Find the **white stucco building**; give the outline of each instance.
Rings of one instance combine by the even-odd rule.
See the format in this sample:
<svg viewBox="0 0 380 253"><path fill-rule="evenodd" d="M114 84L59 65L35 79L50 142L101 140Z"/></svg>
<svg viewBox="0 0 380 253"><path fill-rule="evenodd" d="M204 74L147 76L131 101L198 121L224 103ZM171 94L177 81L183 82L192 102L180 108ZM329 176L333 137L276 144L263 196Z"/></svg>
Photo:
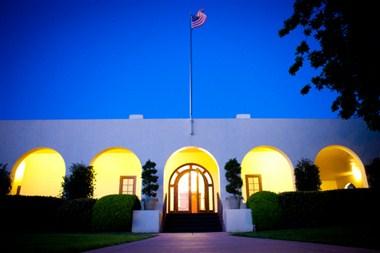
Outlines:
<svg viewBox="0 0 380 253"><path fill-rule="evenodd" d="M44 187L47 195L54 195L54 191L49 192L43 184L33 185L28 179L34 173L42 177L41 181L54 188L49 182L56 173L65 175L71 163L82 162L93 165L98 174L95 195L99 197L107 193L117 193L120 189L120 176L136 176L133 188L136 194L141 198L141 165L149 159L157 164L160 187L158 194L161 201L166 193L170 193L170 184L169 180L178 168L186 164L198 165L207 171L206 178L211 177L214 195L219 193L223 200L227 195L225 189L224 165L230 158L236 158L242 163L243 191L245 198L247 193L246 185L247 175L257 175L261 177L258 187L262 190L271 190L277 192L294 190L293 169L299 159L308 158L315 161L320 166L323 189L343 188L346 183L352 183L357 187L368 187L363 165L380 155L380 133L370 132L361 120L308 119L253 119L249 118L223 119L194 119L194 134L190 135L190 124L188 119L146 119L134 117L126 120L36 120L0 121L0 161L8 164L15 177L20 166L24 173L19 172L18 182L21 186L19 194L35 194L44 195ZM61 164L46 159L48 155L62 158ZM38 160L38 156L45 156L46 165L42 161Z"/></svg>
<svg viewBox="0 0 380 253"><path fill-rule="evenodd" d="M319 166L323 189L343 188L351 183L356 187L368 187L364 165L380 155L380 134L368 130L362 120L309 119L253 119L245 117L232 119L194 119L194 135L190 134L190 123L188 119L143 119L141 116L123 120L0 120L0 163L8 163L13 179L12 194L59 196L61 189L62 177L69 173L68 169L72 163L82 162L93 166L96 174L95 197L118 193L134 193L141 199L141 167L149 159L157 164L160 187L157 194L162 208L166 196L165 212L218 212L218 197L223 202L228 195L225 190L224 164L231 158L237 158L242 164L243 198L257 191L264 190L279 192L295 190L293 170L298 160L302 158L313 160Z"/></svg>

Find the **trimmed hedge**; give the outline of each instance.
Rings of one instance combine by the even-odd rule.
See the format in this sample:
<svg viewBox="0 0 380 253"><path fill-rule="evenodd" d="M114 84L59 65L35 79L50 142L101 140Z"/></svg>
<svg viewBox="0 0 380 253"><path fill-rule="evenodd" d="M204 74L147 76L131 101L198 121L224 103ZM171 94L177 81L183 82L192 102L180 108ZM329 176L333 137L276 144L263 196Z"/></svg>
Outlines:
<svg viewBox="0 0 380 253"><path fill-rule="evenodd" d="M32 196L14 196L10 195L8 196L4 196L0 198L0 208L1 230L3 233L7 233L11 231L57 231L57 221L56 216L58 208L62 205L63 201L62 199L52 197Z"/></svg>
<svg viewBox="0 0 380 253"><path fill-rule="evenodd" d="M281 208L278 195L275 193L267 191L263 191L255 193L248 198L247 205L252 211L252 218L253 222L256 226L256 229L259 230L271 229L275 228L279 225L281 217Z"/></svg>
<svg viewBox="0 0 380 253"><path fill-rule="evenodd" d="M378 202L380 198L380 192L374 191L370 189L341 189L339 190L324 191L286 192L278 194L267 192L258 192L249 197L247 202L247 206L252 209L253 222L258 230L262 230L276 228L301 228L331 226L354 226L358 225L366 227L380 227L380 206Z"/></svg>
<svg viewBox="0 0 380 253"><path fill-rule="evenodd" d="M376 224L380 224L379 219L380 209L378 202L380 198L380 194L370 189L343 189L341 190L300 192L287 192L279 194L279 198L282 212L281 226L285 228L312 227L339 225L356 225L356 224L372 226Z"/></svg>
<svg viewBox="0 0 380 253"><path fill-rule="evenodd" d="M92 209L96 201L95 199L90 199L85 198L79 199L69 200L65 201L58 210L57 216L60 229L64 231L77 232L87 232L91 230Z"/></svg>
<svg viewBox="0 0 380 253"><path fill-rule="evenodd" d="M92 218L92 222L93 228L97 231L131 231L133 210L141 209L140 202L135 195L108 195L97 200L93 208Z"/></svg>

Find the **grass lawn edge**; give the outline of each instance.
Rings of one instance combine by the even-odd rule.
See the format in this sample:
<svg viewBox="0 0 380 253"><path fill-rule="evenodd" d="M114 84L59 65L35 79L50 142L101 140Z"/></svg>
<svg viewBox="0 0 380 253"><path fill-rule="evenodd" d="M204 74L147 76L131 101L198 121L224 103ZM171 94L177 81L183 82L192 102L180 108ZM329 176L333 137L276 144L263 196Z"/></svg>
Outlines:
<svg viewBox="0 0 380 253"><path fill-rule="evenodd" d="M80 252L115 246L126 243L131 243L152 238L158 235L155 233L49 233L24 233L20 234L8 235L7 239L0 247L0 251L5 252L3 251L11 250L17 252L48 252L57 253Z"/></svg>
<svg viewBox="0 0 380 253"><path fill-rule="evenodd" d="M315 243L351 247L371 249L380 249L380 243L374 230L363 228L328 227L324 228L309 228L287 229L272 230L253 232L248 232L230 233L234 236L238 236L262 239L282 240L291 241Z"/></svg>

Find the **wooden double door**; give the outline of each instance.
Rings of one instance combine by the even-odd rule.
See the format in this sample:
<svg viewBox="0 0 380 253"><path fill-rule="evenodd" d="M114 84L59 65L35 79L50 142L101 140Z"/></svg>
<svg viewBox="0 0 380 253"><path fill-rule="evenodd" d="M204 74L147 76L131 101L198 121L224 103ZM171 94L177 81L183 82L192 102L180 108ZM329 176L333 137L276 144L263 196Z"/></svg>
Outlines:
<svg viewBox="0 0 380 253"><path fill-rule="evenodd" d="M212 178L209 172L201 166L196 164L186 164L176 169L176 170L172 175L169 182L169 212L186 212L190 213L207 212L214 212L214 186Z"/></svg>

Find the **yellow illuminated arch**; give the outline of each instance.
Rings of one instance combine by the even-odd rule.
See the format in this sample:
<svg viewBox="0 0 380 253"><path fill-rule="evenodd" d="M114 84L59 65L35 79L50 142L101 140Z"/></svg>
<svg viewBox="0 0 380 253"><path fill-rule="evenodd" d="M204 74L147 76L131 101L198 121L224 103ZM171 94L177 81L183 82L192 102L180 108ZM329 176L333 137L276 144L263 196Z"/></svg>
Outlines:
<svg viewBox="0 0 380 253"><path fill-rule="evenodd" d="M217 195L220 191L220 184L219 167L217 162L213 155L206 150L205 149L193 146L184 147L174 152L168 159L165 165L164 172L164 181L163 194L167 196L169 185L169 180L172 175L177 169L183 165L192 163L197 164L201 166L207 170L211 176L214 184L214 202L215 211L217 211Z"/></svg>
<svg viewBox="0 0 380 253"><path fill-rule="evenodd" d="M364 166L360 159L356 153L350 149L344 146L336 145L332 145L324 148L320 150L315 159L315 163L319 168L321 181L322 181L321 189L323 190L342 189L346 186L351 183L358 188L368 188L368 184L367 180Z"/></svg>
<svg viewBox="0 0 380 253"><path fill-rule="evenodd" d="M13 180L11 194L42 196L51 196L58 197L61 193L63 178L65 175L65 163L63 158L58 152L50 148L42 147L31 150L20 157L15 164L12 169L11 175Z"/></svg>
<svg viewBox="0 0 380 253"><path fill-rule="evenodd" d="M246 154L242 161L241 167L242 167L241 175L243 182L242 191L244 200L247 200L247 190L246 181L247 175L253 175L261 178L261 190L276 192L293 191L295 190L294 177L294 170L291 162L286 154L281 150L271 146L260 146L252 149Z"/></svg>
<svg viewBox="0 0 380 253"><path fill-rule="evenodd" d="M119 194L120 192L121 177L135 177L135 193L137 197L141 199L141 179L142 167L139 158L131 150L120 147L113 147L102 151L94 157L90 163L93 166L95 174L95 180L94 197L99 198L106 195L115 194Z"/></svg>

